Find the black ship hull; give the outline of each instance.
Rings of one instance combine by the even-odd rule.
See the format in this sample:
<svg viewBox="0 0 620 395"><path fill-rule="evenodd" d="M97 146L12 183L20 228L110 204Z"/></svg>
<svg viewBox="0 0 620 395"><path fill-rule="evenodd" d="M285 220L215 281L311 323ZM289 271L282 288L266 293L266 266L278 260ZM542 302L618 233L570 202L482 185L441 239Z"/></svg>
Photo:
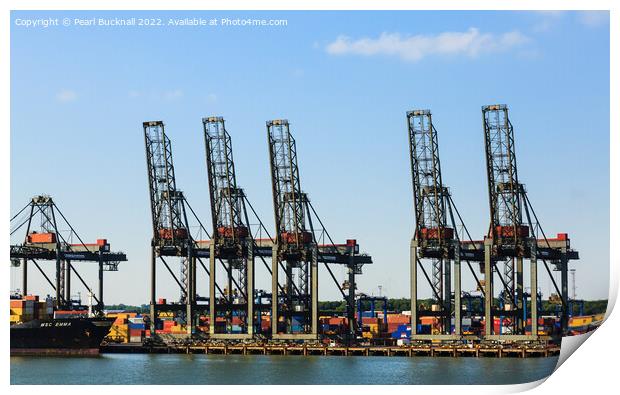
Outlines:
<svg viewBox="0 0 620 395"><path fill-rule="evenodd" d="M114 320L113 318L62 318L64 319L35 320L10 326L11 355L99 355L99 348L103 338L107 335Z"/></svg>

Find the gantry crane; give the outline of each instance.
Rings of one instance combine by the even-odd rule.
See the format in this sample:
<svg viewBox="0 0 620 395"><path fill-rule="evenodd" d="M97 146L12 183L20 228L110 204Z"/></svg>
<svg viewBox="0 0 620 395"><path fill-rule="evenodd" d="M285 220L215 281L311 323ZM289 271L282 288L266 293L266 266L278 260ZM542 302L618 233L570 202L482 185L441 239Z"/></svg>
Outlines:
<svg viewBox="0 0 620 395"><path fill-rule="evenodd" d="M184 313L187 326L187 333L191 335L195 323L196 291L196 260L202 257L208 257L208 248L199 248L190 234L186 206L194 214L182 191L177 188L173 163L171 143L165 132L163 121L149 121L143 123L146 153L153 235L151 246L151 296L150 301L151 333L155 333L157 311L177 310L184 306ZM158 257L180 288L180 298L178 304L158 304L156 300L156 261ZM180 280L175 274L164 257L179 257L181 261L181 269ZM209 272L201 261L208 274Z"/></svg>
<svg viewBox="0 0 620 395"><path fill-rule="evenodd" d="M170 139L165 134L163 121L143 122L153 225L151 264L151 318L151 329L154 330L158 311L180 312L179 306L184 305L188 336L194 330L196 313L208 309L210 317L210 331L213 337L243 338L250 337L260 331L259 320L255 320L253 311L256 306L264 312L263 299L273 299L272 295L262 293L258 301L254 294L253 280L254 258L258 257L267 267L271 275L274 267L286 268L282 259L270 268L264 258L274 256L276 242L270 235L243 192L236 184L230 137L225 130L223 118L211 117L203 119L203 132L205 138L214 230L212 238L183 194L176 186ZM363 264L372 263L371 256L359 254L359 247L354 240L348 240L346 244L335 245L323 227L323 233L329 237L331 244L317 246L318 262L346 265L355 268L358 274ZM156 304L156 257L162 262L181 289L180 303ZM197 262L209 276L210 294L208 306L196 303L206 299L196 295L196 272ZM291 333L293 325L286 329L283 337L306 339L316 338L316 331L312 334L312 314L299 307L294 317L304 316L306 322L302 329L309 333ZM244 318L244 327L241 333L232 333L231 324L223 330L214 328L220 313L231 322L230 317L240 312ZM250 208L260 225L259 232L265 231L267 239L253 238L247 213L246 205ZM222 290L217 281L215 265L219 260L227 274L227 286ZM195 239L189 231L190 227L188 219L191 215L208 239ZM177 278L164 257L181 257L181 279ZM288 295L283 286L275 281L275 295ZM287 282L299 296L299 289L292 276L287 275ZM304 210L313 214L323 224L308 200ZM210 258L209 269L203 263L202 258ZM316 244L314 233L310 231L311 243ZM328 271L335 281L335 277L328 266ZM295 297L305 303L306 299Z"/></svg>
<svg viewBox="0 0 620 395"><path fill-rule="evenodd" d="M448 188L443 185L437 137L430 110L414 110L407 112L408 131L415 212L415 230L411 243L410 257L411 277L411 306L412 340L448 340L462 336L461 325L462 304L461 299L461 260L466 262L476 282L480 282L469 261L483 261L482 249L473 242L452 199ZM428 280L435 303L429 311L420 311L418 307L418 266ZM440 316L439 334L418 334L417 327L419 314ZM464 230L471 241L462 243L457 232L459 228ZM431 276L427 272L424 262L430 262ZM451 330L451 320L453 316L455 324L454 334ZM455 219L455 212L460 222ZM454 291L451 290L454 281Z"/></svg>
<svg viewBox="0 0 620 395"><path fill-rule="evenodd" d="M272 249L272 338L277 339L316 339L318 335L318 263L322 262L337 286L346 303L351 335L356 331L355 318L355 274L361 274L361 269L364 264L372 263L371 256L359 254L359 247L355 240L347 240L346 244L335 244L318 216L307 195L301 189L295 140L291 134L288 120L273 120L266 123L267 129L276 231L275 242ZM327 264L342 264L348 268L347 294ZM317 219L322 229L322 233L329 239L329 244L318 244L312 220L313 217ZM283 268L286 283L281 287L279 268ZM281 316L285 327L280 330L277 325Z"/></svg>
<svg viewBox="0 0 620 395"><path fill-rule="evenodd" d="M288 120L274 120L267 123L276 230L275 243L272 254L272 291L274 296L272 300L272 338L296 337L316 338L318 334L318 247L311 232L306 226L306 216L309 212L307 195L301 189L297 159L295 141L290 132ZM286 285L281 304L278 297L279 269L280 263L285 263ZM279 317L283 317L285 325L285 334L278 333Z"/></svg>
<svg viewBox="0 0 620 395"><path fill-rule="evenodd" d="M566 331L568 315L567 307L568 295L568 263L570 259L578 259L578 253L570 248L570 242L566 234L559 234L555 240L547 238L530 203L524 185L519 183L516 161L513 127L508 116L508 109L506 105L488 105L482 107L482 115L485 144L490 214L490 223L489 230L484 242L485 258L484 268L485 276L485 294L489 296L485 300L485 338L496 339L500 337L516 339L538 339L538 310L536 306L536 297L530 296L530 317L527 316L527 298L524 294L523 259L529 260L530 268L530 286L531 294L537 295L538 285L538 261L541 260L557 292L561 296L562 310L562 331ZM503 279L503 288L500 293L500 306L494 306L494 277L493 268L497 269L496 262L504 262ZM495 316L508 317L510 321L505 334L493 333L493 321ZM547 259L561 272L561 292L551 273ZM531 317L531 334L525 335L525 321ZM538 231L542 235L542 239L537 239Z"/></svg>
<svg viewBox="0 0 620 395"><path fill-rule="evenodd" d="M250 224L246 207L244 191L237 187L231 140L222 117L203 117L203 123L213 228L212 237L210 244L210 323L210 337L235 338L253 337L254 332L254 242L250 230ZM226 279L225 293L220 304L216 302L215 285L217 281L216 259L223 261ZM214 323L218 315L224 315L227 324L221 333ZM241 318L241 333L233 333L232 326L233 315Z"/></svg>
<svg viewBox="0 0 620 395"><path fill-rule="evenodd" d="M28 295L28 266L31 261L56 293L54 302L57 309L72 309L71 290L72 272L93 297L97 304L95 308L100 314L104 308L104 271L117 271L119 262L127 261L126 255L122 252L111 252L107 239L100 239L95 243L86 244L71 225L50 196L39 195L33 197L30 202L12 217L11 221L14 225L11 230L11 236L25 225L26 233L23 244L10 245L10 257L15 266L21 266L22 272L22 295ZM98 291L96 296L77 270L74 262L98 262ZM55 277L53 282L37 262L41 260L55 261ZM69 228L70 233L65 237L59 230L56 214L60 215L63 225ZM75 237L79 243L70 243Z"/></svg>

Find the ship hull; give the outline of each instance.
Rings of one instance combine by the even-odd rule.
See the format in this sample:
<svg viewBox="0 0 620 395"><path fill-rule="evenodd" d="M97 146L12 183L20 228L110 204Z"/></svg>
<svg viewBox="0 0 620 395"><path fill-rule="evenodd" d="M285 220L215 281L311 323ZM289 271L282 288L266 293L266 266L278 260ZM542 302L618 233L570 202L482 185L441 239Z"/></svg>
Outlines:
<svg viewBox="0 0 620 395"><path fill-rule="evenodd" d="M99 354L99 347L103 338L107 335L114 320L109 318L66 318L68 319L35 320L20 324L11 326L11 355L79 355L90 356Z"/></svg>
<svg viewBox="0 0 620 395"><path fill-rule="evenodd" d="M43 348L11 348L10 356L14 356L82 356L95 356L99 355L99 348L98 348L74 349Z"/></svg>

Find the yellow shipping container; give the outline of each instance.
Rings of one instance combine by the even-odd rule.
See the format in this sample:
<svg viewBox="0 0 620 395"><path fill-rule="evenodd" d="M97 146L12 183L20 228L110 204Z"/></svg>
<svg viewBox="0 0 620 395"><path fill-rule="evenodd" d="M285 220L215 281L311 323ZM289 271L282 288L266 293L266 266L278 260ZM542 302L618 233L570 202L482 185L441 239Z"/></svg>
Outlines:
<svg viewBox="0 0 620 395"><path fill-rule="evenodd" d="M120 341L121 342L126 343L129 341L128 330L128 326L126 325L113 325L110 329L110 330L107 337L108 337L116 341Z"/></svg>
<svg viewBox="0 0 620 395"><path fill-rule="evenodd" d="M569 326L577 326L575 327L588 325L592 323L593 317L591 316L584 316L580 317L572 317L569 321Z"/></svg>
<svg viewBox="0 0 620 395"><path fill-rule="evenodd" d="M115 325L111 326L110 330L112 331L121 332L127 333L128 329L128 325L124 324L125 325Z"/></svg>

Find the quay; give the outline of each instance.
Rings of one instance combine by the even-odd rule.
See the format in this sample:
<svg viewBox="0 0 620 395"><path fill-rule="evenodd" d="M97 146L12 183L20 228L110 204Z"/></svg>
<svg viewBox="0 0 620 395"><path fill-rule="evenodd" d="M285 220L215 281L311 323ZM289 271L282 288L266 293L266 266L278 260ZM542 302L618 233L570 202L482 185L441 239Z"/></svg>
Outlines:
<svg viewBox="0 0 620 395"><path fill-rule="evenodd" d="M230 344L223 343L211 344L183 344L151 345L139 343L103 344L100 348L101 353L153 353L176 354L259 355L299 355L306 356L311 355L334 356L382 356L395 357L400 356L411 357L420 356L443 357L471 357L522 358L559 356L560 351L560 345L518 345L514 344L506 345L488 344L470 345L466 344L448 345L417 345L395 346L331 346L316 344Z"/></svg>

